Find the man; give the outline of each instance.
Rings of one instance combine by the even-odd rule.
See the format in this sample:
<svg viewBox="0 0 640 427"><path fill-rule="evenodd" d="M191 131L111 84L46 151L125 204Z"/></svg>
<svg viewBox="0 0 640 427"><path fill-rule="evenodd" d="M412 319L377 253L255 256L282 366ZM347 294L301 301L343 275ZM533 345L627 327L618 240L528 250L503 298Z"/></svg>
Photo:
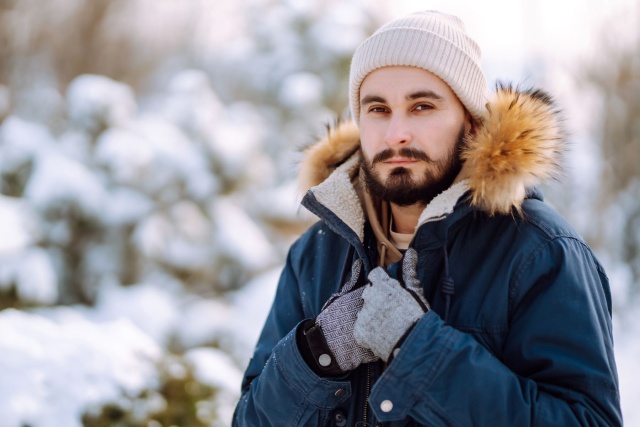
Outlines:
<svg viewBox="0 0 640 427"><path fill-rule="evenodd" d="M311 186L302 203L321 219L291 247L272 308L242 383L242 395L233 418L236 426L615 426L622 425L611 330L611 301L607 276L588 247L564 219L543 202L535 184L556 174L564 142L558 114L549 97L540 91L521 91L502 86L487 100L485 77L480 67L480 51L457 17L425 11L390 22L363 43L353 55L350 78L350 106L354 122L340 126L308 151L302 166L303 179Z"/></svg>

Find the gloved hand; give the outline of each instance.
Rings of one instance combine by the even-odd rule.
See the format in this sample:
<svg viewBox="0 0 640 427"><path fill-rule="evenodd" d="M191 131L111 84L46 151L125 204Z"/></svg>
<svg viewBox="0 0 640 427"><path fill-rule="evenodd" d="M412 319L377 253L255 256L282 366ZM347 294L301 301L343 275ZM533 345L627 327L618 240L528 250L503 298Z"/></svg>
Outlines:
<svg viewBox="0 0 640 427"><path fill-rule="evenodd" d="M356 342L361 346L372 350L373 354L388 362L391 355L400 340L405 334L423 315L429 308L416 273L418 257L416 250L410 247L405 253L402 266L403 284L390 277L384 269L379 267L371 271L368 277L370 284L366 286L362 294L364 302L363 307L358 314L354 327L354 334Z"/></svg>
<svg viewBox="0 0 640 427"><path fill-rule="evenodd" d="M313 326L304 330L305 335L315 362L320 371L329 375L337 375L354 369L363 363L373 362L379 359L371 351L357 344L353 335L353 329L357 313L363 306L362 294L364 287L353 289L356 285L362 269L362 262L359 260L354 263L350 280L345 284L340 292L333 295L325 304L316 318Z"/></svg>

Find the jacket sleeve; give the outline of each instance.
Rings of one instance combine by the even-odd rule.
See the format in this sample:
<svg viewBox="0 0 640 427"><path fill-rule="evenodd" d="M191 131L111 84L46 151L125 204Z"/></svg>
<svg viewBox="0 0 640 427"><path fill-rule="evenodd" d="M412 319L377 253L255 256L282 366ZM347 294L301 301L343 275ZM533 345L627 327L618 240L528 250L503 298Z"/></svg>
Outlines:
<svg viewBox="0 0 640 427"><path fill-rule="evenodd" d="M233 419L233 426L278 426L323 425L327 423L332 410L351 396L351 383L347 381L336 381L320 377L311 370L303 359L296 343L296 330L305 319L302 307L295 264L291 254L297 249L295 244L291 249L277 288L275 299L262 331L253 356L243 378L241 397L236 407Z"/></svg>
<svg viewBox="0 0 640 427"><path fill-rule="evenodd" d="M610 313L608 309L608 283L603 271L584 244L572 238L559 238L542 244L523 265L510 284L510 305L509 330L500 359L496 357L470 335L446 325L435 312L429 311L420 319L403 344L395 358L372 389L370 400L372 408L382 422L410 417L422 424L430 426L622 426L618 389L618 383L613 351Z"/></svg>

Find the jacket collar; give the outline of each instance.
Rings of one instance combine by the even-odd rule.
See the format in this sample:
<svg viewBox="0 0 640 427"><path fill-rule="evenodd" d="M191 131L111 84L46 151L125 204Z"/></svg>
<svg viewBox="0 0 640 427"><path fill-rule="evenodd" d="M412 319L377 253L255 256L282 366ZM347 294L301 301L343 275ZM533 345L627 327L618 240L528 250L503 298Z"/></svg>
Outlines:
<svg viewBox="0 0 640 427"><path fill-rule="evenodd" d="M487 105L487 113L473 139L469 141L462 154L463 167L455 183L448 189L431 201L419 219L418 228L425 223L441 220L452 214L457 206L467 205L470 210L481 210L489 215L506 214L521 210L522 203L537 183L560 175L560 164L565 145L565 134L561 125L562 119L550 96L539 90L521 91L510 86L500 86ZM323 212L329 211L351 230L361 243L364 237L365 214L354 184L357 180L360 165L359 132L354 122L346 122L329 129L325 138L307 148L301 165L300 178L302 188L309 191L302 204L324 220Z"/></svg>
<svg viewBox="0 0 640 427"><path fill-rule="evenodd" d="M361 243L364 239L364 235L365 215L360 200L353 182L357 175L359 169L360 159L359 151L349 157L344 163L339 166L320 184L309 190L302 202L311 212L321 217L323 217L317 210L316 203L321 205L332 212L335 216L349 227L356 235ZM314 202L310 203L312 194Z"/></svg>

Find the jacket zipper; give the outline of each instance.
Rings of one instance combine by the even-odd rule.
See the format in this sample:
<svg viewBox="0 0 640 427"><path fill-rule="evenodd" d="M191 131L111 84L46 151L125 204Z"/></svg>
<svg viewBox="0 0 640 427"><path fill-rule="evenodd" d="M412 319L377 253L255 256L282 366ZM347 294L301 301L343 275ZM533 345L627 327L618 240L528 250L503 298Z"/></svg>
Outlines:
<svg viewBox="0 0 640 427"><path fill-rule="evenodd" d="M368 400L370 392L370 364L367 364L367 372L366 391L365 396L364 411L363 422L364 420L364 425L367 426L367 424Z"/></svg>

